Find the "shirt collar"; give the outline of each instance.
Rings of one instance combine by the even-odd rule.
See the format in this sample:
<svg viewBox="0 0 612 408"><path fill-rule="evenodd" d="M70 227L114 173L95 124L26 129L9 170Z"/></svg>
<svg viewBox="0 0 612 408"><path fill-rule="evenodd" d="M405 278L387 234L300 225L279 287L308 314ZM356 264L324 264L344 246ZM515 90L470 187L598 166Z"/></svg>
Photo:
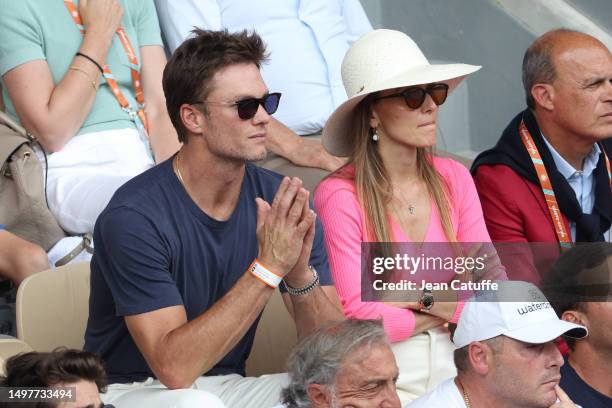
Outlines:
<svg viewBox="0 0 612 408"><path fill-rule="evenodd" d="M542 133L543 139L550 151L558 171L567 179L570 179L575 173L581 173L577 170L562 157L549 142ZM597 166L601 150L598 145L595 143L592 150L586 157L583 166L582 175L589 177Z"/></svg>

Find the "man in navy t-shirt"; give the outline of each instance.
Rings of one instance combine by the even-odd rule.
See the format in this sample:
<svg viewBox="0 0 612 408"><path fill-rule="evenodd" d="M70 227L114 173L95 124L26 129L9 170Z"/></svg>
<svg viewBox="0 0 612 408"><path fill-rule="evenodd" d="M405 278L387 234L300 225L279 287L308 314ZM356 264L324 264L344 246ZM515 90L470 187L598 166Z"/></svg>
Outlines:
<svg viewBox="0 0 612 408"><path fill-rule="evenodd" d="M92 262L90 309L84 348L99 353L105 361L111 385L102 400L117 406L165 407L170 406L273 406L287 380L285 374L245 379L245 362L251 348L259 316L276 287L280 286L300 336L310 333L325 321L343 319L328 267L321 228L309 204L309 194L298 179L289 179L248 163L266 157L266 133L271 114L276 110L281 95L268 92L258 68L265 59L265 48L258 34L197 31L195 37L187 40L175 52L165 69L163 81L168 111L183 147L173 158L136 177L119 189L96 223L94 234L96 249ZM164 388L185 390L169 392Z"/></svg>
<svg viewBox="0 0 612 408"><path fill-rule="evenodd" d="M575 403L585 408L612 408L612 343L612 301L610 303L612 270L612 244L604 242L579 244L562 255L542 282L543 288L552 299L551 303L559 316L565 320L585 326L589 333L587 337L579 340L565 339L569 347L569 354L561 368L561 386Z"/></svg>

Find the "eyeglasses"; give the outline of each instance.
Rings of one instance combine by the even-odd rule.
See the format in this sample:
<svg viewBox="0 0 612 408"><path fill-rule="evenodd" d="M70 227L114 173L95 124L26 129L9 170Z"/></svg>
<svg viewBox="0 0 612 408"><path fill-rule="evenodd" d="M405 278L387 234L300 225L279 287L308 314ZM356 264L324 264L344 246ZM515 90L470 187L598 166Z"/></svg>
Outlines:
<svg viewBox="0 0 612 408"><path fill-rule="evenodd" d="M197 101L192 104L213 104L229 106L236 106L237 108L239 119L246 120L253 118L261 105L268 114L272 114L276 112L281 97L281 93L270 93L261 98L248 98L233 102L200 101Z"/></svg>
<svg viewBox="0 0 612 408"><path fill-rule="evenodd" d="M376 98L375 100L397 97L403 97L408 107L412 109L419 109L423 104L428 93L436 105L442 105L447 98L449 86L444 83L436 83L429 85L425 88L416 87L410 88L398 93Z"/></svg>

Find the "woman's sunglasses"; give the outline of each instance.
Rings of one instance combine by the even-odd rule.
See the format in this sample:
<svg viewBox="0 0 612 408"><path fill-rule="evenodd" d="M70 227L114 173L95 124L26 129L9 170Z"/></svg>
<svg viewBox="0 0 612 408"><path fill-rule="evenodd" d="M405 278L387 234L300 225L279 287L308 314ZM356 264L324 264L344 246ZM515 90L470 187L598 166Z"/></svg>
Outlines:
<svg viewBox="0 0 612 408"><path fill-rule="evenodd" d="M239 118L243 120L247 120L254 117L260 105L261 105L268 114L272 114L276 112L281 97L281 93L270 93L261 98L248 98L233 102L196 101L193 104L205 103L210 104L215 104L229 106L236 106L237 108Z"/></svg>
<svg viewBox="0 0 612 408"><path fill-rule="evenodd" d="M408 107L412 109L419 109L423 104L428 93L436 105L442 105L447 98L449 86L444 83L435 83L423 88L417 87L409 88L401 92L376 98L375 100L398 97L403 97Z"/></svg>

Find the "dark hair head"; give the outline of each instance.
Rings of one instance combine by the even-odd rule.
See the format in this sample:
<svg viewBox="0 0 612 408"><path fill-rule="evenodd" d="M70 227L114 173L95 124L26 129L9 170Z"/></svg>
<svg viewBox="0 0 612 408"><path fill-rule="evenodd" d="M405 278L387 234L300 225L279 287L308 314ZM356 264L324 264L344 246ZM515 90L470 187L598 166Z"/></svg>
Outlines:
<svg viewBox="0 0 612 408"><path fill-rule="evenodd" d="M51 352L31 352L19 354L8 359L6 363L6 375L0 378L0 384L5 387L47 387L62 383L75 383L81 380L87 380L96 384L100 392L104 392L106 385L106 373L101 359L94 354L87 352L71 349L58 349Z"/></svg>
<svg viewBox="0 0 612 408"><path fill-rule="evenodd" d="M180 118L180 105L187 103L194 103L199 100L206 100L211 90L212 79L217 72L230 65L246 63L253 63L259 68L266 61L267 56L264 42L257 33L245 31L230 34L227 30L217 31L197 29L192 31L193 36L184 41L174 52L164 69L163 78L163 86L168 114L177 131L180 142L186 143L186 130Z"/></svg>
<svg viewBox="0 0 612 408"><path fill-rule="evenodd" d="M575 34L580 32L563 28L548 32L536 39L526 51L524 55L522 66L522 79L526 97L526 103L530 109L535 109L535 101L532 96L531 90L534 85L540 83L551 84L556 78L556 72L554 64L553 51L559 37L568 34Z"/></svg>
<svg viewBox="0 0 612 408"><path fill-rule="evenodd" d="M612 243L602 242L576 244L573 248L563 253L557 260L551 269L543 278L541 285L541 289L560 318L566 310L582 310L582 303L586 301L605 301L611 287L609 280L609 268L606 264L607 259L612 257ZM566 341L572 349L575 343L574 339L566 337Z"/></svg>

